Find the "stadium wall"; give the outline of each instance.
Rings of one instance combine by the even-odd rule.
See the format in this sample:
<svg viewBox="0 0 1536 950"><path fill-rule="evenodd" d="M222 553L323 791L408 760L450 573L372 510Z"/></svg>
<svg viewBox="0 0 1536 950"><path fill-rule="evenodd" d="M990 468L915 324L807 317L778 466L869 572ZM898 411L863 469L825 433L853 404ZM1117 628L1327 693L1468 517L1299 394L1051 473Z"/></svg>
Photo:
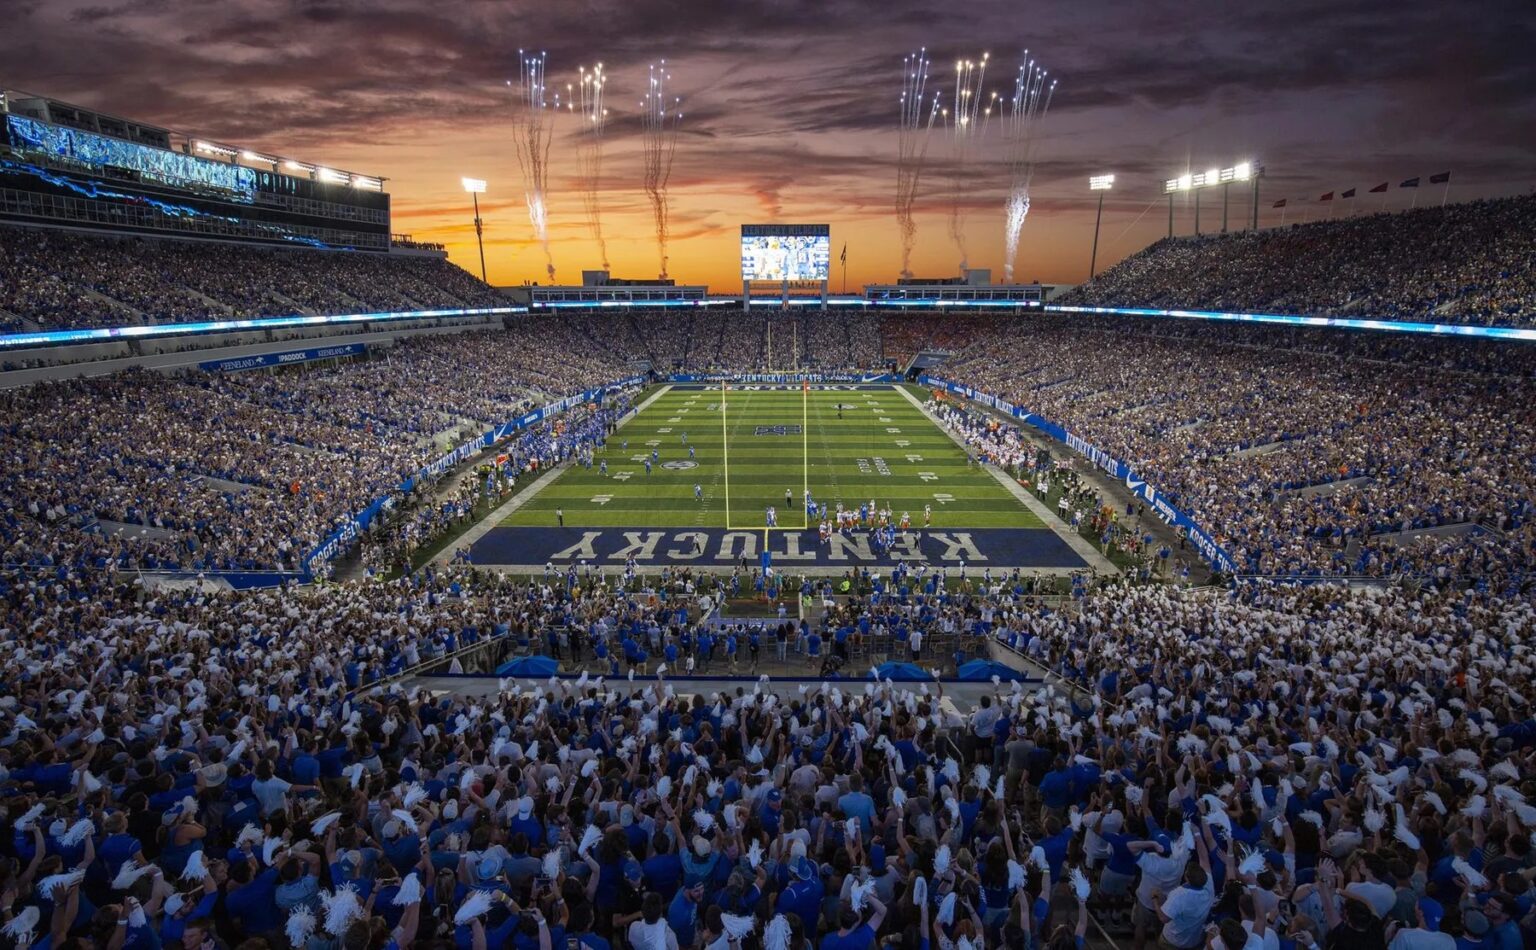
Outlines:
<svg viewBox="0 0 1536 950"><path fill-rule="evenodd" d="M46 381L109 375L135 367L164 373L198 368L201 363L237 360L301 349L294 344L300 341L314 341L316 345L360 344L372 349L390 347L395 341L417 336L501 329L500 319L486 318L480 320L448 323L412 323L359 333L356 327L304 329L281 333L245 332L150 341L138 344L144 352L134 354L126 342L60 347L0 354L0 363L12 364L43 358L55 361L49 365L0 370L0 389L24 386ZM186 348L192 339L203 345Z"/></svg>
<svg viewBox="0 0 1536 950"><path fill-rule="evenodd" d="M1202 526L1167 500L1145 479L1137 476L1127 463L1119 460L1053 422L999 398L965 385L929 375L921 375L918 381L927 386L949 392L980 403L1029 425L1084 456L1095 466L1119 481L1135 496L1143 500L1167 523L1182 529L1200 554L1215 570L1230 574L1238 573L1238 565Z"/></svg>

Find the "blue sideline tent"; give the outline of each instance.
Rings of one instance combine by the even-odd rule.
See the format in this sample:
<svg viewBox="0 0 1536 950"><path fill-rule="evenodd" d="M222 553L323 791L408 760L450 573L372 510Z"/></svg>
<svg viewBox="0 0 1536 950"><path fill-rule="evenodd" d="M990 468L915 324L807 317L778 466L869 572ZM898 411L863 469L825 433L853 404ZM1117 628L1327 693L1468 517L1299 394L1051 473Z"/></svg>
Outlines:
<svg viewBox="0 0 1536 950"><path fill-rule="evenodd" d="M552 658L542 655L531 655L514 659L500 666L496 671L496 675L503 676L547 677L556 673L558 669L558 662Z"/></svg>
<svg viewBox="0 0 1536 950"><path fill-rule="evenodd" d="M994 674L1004 681L1015 680L1022 680L1026 678L1024 674L998 661L983 659L975 659L962 664L958 669L958 679L962 681L990 681Z"/></svg>
<svg viewBox="0 0 1536 950"><path fill-rule="evenodd" d="M926 670L914 664L895 661L889 661L876 668L880 679L889 679L895 681L923 681L932 680L933 676Z"/></svg>

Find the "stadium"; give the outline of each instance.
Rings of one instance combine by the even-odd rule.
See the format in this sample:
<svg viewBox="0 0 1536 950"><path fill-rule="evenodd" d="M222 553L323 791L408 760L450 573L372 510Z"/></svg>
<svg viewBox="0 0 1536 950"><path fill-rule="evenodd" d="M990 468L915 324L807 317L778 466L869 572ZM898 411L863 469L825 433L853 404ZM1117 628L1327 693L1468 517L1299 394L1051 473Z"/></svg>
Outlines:
<svg viewBox="0 0 1536 950"><path fill-rule="evenodd" d="M551 10L449 25L428 9L208 12L238 38L194 34L180 89L138 65L194 16L173 3L17 12L12 75L0 75L0 807L10 825L0 882L0 950L654 950L1519 948L1536 939L1536 200L1526 151L1501 140L1453 168L1430 126L1384 107L1373 123L1314 123L1309 89L1397 82L1362 56L1334 79L1278 73L1262 132L1177 84L1249 90L1226 61L1192 77L1128 51L1153 32L1096 36L1044 17L1079 38L1044 53L985 3L991 52L915 0L826 72L806 49L845 48L864 20L695 9L672 59L632 52L676 37L626 9L599 24ZM1462 78L1508 95L1530 64L1471 25L1447 29L1492 51ZM1107 65L1138 63L1133 108L1106 122ZM1201 42L1268 35L1252 12L1201 28ZM779 55L805 98L761 93L763 58ZM1472 135L1436 100L1467 150L1519 130L1481 115ZM1349 170L1296 158L1339 133L1350 141ZM1192 108L1244 146L1168 131ZM386 80L348 38L366 33L400 58ZM423 45L461 44L451 81ZM534 22L560 45L525 53Z"/></svg>

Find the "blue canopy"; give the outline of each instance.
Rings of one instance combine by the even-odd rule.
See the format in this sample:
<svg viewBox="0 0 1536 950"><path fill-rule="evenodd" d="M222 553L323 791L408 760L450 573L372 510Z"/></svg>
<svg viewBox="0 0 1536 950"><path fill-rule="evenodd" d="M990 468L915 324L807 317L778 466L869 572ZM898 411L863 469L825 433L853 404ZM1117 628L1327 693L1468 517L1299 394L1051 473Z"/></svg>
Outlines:
<svg viewBox="0 0 1536 950"><path fill-rule="evenodd" d="M958 669L958 679L964 681L989 681L995 674L1002 680L1022 680L1026 678L1024 674L998 661L983 659L975 659L962 664Z"/></svg>
<svg viewBox="0 0 1536 950"><path fill-rule="evenodd" d="M895 681L923 681L932 680L933 676L926 670L914 664L896 661L889 661L876 668L880 679L889 679Z"/></svg>
<svg viewBox="0 0 1536 950"><path fill-rule="evenodd" d="M500 676L515 676L546 677L556 673L559 664L555 659L542 655L531 655L517 658L498 667L496 674Z"/></svg>

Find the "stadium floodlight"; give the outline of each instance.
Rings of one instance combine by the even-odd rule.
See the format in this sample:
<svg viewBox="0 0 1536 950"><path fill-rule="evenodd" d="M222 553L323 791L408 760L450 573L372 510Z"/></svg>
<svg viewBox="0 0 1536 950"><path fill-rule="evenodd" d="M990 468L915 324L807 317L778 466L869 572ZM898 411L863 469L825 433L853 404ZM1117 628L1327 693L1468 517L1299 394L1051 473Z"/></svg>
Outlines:
<svg viewBox="0 0 1536 950"><path fill-rule="evenodd" d="M1112 189L1116 176L1112 174L1090 176L1089 183L1090 191L1097 191L1099 196L1095 222L1094 236L1090 260L1090 270L1089 279L1091 280L1096 272L1096 256L1104 197L1104 192Z"/></svg>
<svg viewBox="0 0 1536 950"><path fill-rule="evenodd" d="M1232 182L1252 182L1257 208L1257 180L1262 174L1262 167L1251 160L1233 164L1229 167L1209 169L1201 173L1185 173L1178 177L1165 180L1164 192L1169 198L1169 216L1168 237L1173 236L1173 210L1172 197L1175 192L1194 191L1195 219L1195 235L1200 234L1199 212L1200 208L1200 190L1211 187L1221 186L1223 190L1223 232L1227 231L1227 220L1228 188Z"/></svg>
<svg viewBox="0 0 1536 950"><path fill-rule="evenodd" d="M482 274L482 281L488 283L483 246L483 224L478 208L478 195L487 191L487 181L468 177L461 177L461 183L465 191L471 194L474 211L474 217L473 221L476 235Z"/></svg>

